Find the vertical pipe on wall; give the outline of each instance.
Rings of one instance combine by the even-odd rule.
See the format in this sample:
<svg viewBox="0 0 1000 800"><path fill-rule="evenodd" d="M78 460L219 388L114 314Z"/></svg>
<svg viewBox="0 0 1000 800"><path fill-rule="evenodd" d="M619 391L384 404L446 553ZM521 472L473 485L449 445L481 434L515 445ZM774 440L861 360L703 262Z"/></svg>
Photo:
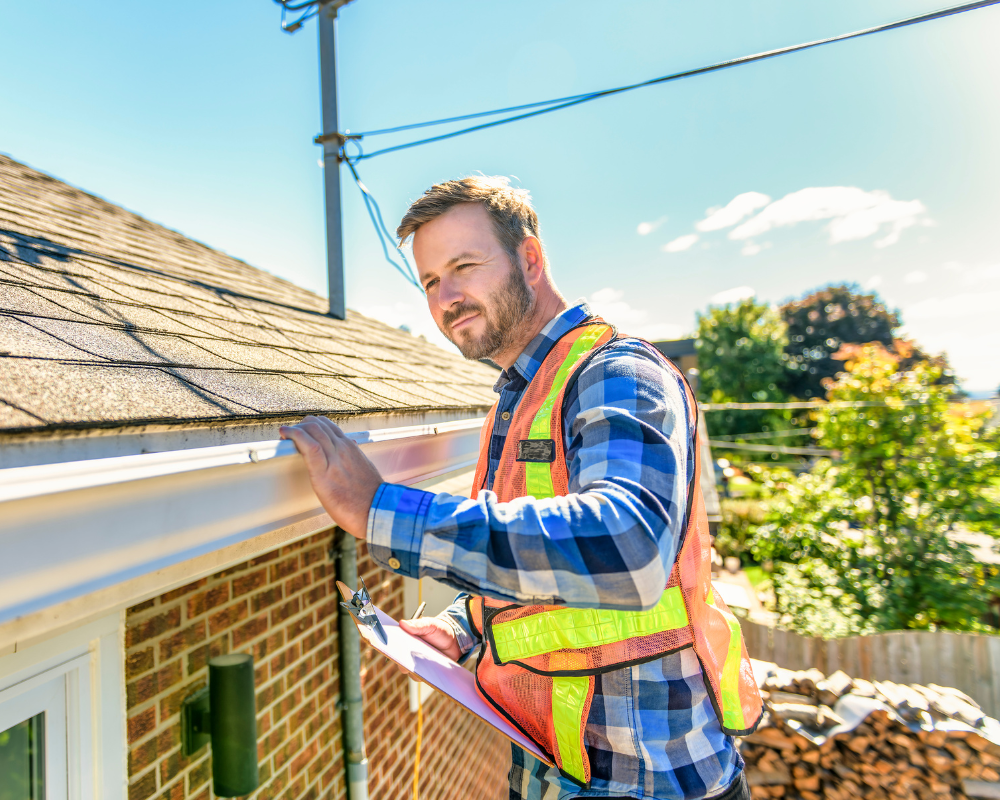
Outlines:
<svg viewBox="0 0 1000 800"><path fill-rule="evenodd" d="M364 738L363 700L360 675L360 635L352 616L342 607L338 606L339 615L340 666L343 744L349 800L368 800L367 776L368 768ZM352 589L358 589L357 556L357 543L355 538L341 529L336 528L334 545L337 556L337 578Z"/></svg>

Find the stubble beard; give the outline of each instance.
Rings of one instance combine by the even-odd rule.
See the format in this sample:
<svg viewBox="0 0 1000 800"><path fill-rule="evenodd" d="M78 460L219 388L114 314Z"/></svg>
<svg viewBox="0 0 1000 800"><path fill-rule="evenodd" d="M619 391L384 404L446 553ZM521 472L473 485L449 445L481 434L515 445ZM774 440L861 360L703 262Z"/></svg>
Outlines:
<svg viewBox="0 0 1000 800"><path fill-rule="evenodd" d="M507 281L491 296L489 309L478 303L466 303L447 312L443 317L444 333L458 348L467 360L495 359L497 355L511 348L517 341L521 325L534 309L535 301L520 269L512 265ZM451 323L470 313L478 313L484 318L485 331L476 339L465 337L461 334L454 336L448 333Z"/></svg>

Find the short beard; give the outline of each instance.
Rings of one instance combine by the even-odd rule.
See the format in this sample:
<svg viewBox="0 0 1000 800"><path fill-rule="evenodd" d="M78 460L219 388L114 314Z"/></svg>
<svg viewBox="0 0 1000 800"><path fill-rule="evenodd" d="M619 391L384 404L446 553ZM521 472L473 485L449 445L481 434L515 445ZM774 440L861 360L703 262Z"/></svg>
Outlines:
<svg viewBox="0 0 1000 800"><path fill-rule="evenodd" d="M490 299L492 307L488 310L479 303L466 303L447 312L442 319L445 334L458 348L464 357L469 360L495 359L497 355L508 349L516 343L521 325L534 309L535 301L520 269L512 265L507 281ZM483 316L486 326L483 334L476 340L461 340L446 333L451 323L470 313L478 313Z"/></svg>

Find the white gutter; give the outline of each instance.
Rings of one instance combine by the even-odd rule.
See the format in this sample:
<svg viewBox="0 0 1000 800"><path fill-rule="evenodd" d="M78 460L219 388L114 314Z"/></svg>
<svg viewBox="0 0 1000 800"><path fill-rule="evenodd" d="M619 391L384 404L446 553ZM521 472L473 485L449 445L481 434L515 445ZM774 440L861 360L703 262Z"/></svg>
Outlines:
<svg viewBox="0 0 1000 800"><path fill-rule="evenodd" d="M311 489L301 461L290 442L271 441L0 470L0 624L291 525L306 523L305 536L330 525ZM483 418L447 423L351 433L388 482L411 484L475 464Z"/></svg>

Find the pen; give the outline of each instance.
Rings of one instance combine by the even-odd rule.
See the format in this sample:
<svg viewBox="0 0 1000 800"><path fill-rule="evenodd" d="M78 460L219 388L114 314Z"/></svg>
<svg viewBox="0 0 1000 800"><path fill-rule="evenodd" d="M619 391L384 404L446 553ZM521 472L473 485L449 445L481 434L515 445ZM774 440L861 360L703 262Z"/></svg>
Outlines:
<svg viewBox="0 0 1000 800"><path fill-rule="evenodd" d="M420 603L416 610L410 619L415 620L421 617L424 611L427 604L426 601Z"/></svg>

